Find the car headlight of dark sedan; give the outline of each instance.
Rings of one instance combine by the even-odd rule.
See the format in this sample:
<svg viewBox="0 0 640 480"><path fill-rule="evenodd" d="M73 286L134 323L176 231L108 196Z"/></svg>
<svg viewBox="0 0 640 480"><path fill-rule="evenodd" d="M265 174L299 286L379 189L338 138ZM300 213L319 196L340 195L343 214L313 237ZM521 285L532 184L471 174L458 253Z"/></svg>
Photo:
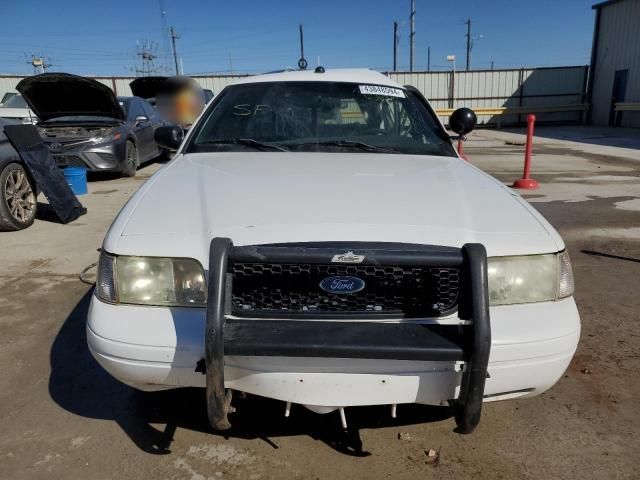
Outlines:
<svg viewBox="0 0 640 480"><path fill-rule="evenodd" d="M112 133L110 134L92 137L91 140L92 143L97 145L100 144L111 143L115 141L120 140L121 136L121 133L117 132L116 133Z"/></svg>

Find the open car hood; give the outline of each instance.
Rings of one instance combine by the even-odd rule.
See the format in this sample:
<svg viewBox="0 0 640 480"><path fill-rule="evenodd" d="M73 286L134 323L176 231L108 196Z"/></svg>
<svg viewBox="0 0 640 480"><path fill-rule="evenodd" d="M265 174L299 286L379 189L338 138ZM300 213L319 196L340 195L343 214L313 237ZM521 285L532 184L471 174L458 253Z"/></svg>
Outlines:
<svg viewBox="0 0 640 480"><path fill-rule="evenodd" d="M152 98L156 97L159 87L168 77L164 76L149 76L147 77L140 77L135 79L129 84L133 95L146 99Z"/></svg>
<svg viewBox="0 0 640 480"><path fill-rule="evenodd" d="M28 77L19 82L16 88L23 96L34 113L43 121L64 116L98 116L124 120L124 114L114 93L109 87L97 81L92 79L65 73L44 73L44 74Z"/></svg>

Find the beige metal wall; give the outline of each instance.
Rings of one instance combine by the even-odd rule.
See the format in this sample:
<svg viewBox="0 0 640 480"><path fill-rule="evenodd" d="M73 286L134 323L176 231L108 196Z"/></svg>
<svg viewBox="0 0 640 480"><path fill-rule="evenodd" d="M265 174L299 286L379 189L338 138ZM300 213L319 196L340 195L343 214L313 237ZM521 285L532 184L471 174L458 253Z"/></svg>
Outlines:
<svg viewBox="0 0 640 480"><path fill-rule="evenodd" d="M584 66L566 67L471 71L451 72L390 72L389 76L400 84L415 86L428 98L435 109L466 107L474 109L480 108L542 106L560 106L584 103L588 67ZM541 122L581 122L581 112L564 112L562 113L546 113L536 114ZM502 115L501 120L502 125L519 122L518 115ZM496 123L496 117L483 116L478 119L483 124Z"/></svg>
<svg viewBox="0 0 640 480"><path fill-rule="evenodd" d="M549 106L579 104L584 102L586 79L588 66L570 67L476 71L464 72L415 72L389 72L389 76L402 85L412 85L418 88L431 102L435 109L460 107L479 108L545 105ZM217 93L228 84L242 76L220 75L222 76L202 76L194 77L204 88L208 88ZM132 95L128 84L134 77L96 77L96 79L113 89L119 95ZM581 122L581 112L564 112L562 113L544 113L537 115L540 122ZM6 91L13 91L15 86L22 77L6 76L0 78L0 97ZM524 119L514 115L501 115L500 120L502 125L514 124ZM497 117L481 116L479 122L485 124L496 123Z"/></svg>
<svg viewBox="0 0 640 480"><path fill-rule="evenodd" d="M623 0L600 7L600 24L593 72L592 101L592 123L598 125L608 125L614 77L616 70L629 69L627 81L625 102L633 102L640 103L640 0ZM640 112L629 112L621 113L621 126L634 127L640 127Z"/></svg>

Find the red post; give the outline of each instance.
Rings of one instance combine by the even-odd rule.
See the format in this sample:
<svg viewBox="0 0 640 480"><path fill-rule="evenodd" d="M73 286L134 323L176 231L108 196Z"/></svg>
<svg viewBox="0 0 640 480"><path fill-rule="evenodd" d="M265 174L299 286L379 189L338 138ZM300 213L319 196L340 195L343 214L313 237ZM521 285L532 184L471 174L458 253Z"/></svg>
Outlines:
<svg viewBox="0 0 640 480"><path fill-rule="evenodd" d="M460 156L462 158L467 161L468 161L468 159L463 150L463 140L461 139L458 140L458 145L457 149Z"/></svg>
<svg viewBox="0 0 640 480"><path fill-rule="evenodd" d="M534 127L536 116L530 113L527 117L527 135L525 151L525 156L523 177L515 181L512 188L527 189L536 189L540 186L537 181L530 178L530 174L533 138Z"/></svg>

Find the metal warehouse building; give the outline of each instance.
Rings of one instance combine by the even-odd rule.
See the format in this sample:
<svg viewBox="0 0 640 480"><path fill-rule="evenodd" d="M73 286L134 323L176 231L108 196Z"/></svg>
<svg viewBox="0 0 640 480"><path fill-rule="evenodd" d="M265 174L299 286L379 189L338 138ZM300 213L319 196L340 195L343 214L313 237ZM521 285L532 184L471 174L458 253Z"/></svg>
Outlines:
<svg viewBox="0 0 640 480"><path fill-rule="evenodd" d="M591 69L588 96L592 105L591 122L595 125L604 125L634 127L640 127L640 0L610 0L592 6L596 13L591 62Z"/></svg>

